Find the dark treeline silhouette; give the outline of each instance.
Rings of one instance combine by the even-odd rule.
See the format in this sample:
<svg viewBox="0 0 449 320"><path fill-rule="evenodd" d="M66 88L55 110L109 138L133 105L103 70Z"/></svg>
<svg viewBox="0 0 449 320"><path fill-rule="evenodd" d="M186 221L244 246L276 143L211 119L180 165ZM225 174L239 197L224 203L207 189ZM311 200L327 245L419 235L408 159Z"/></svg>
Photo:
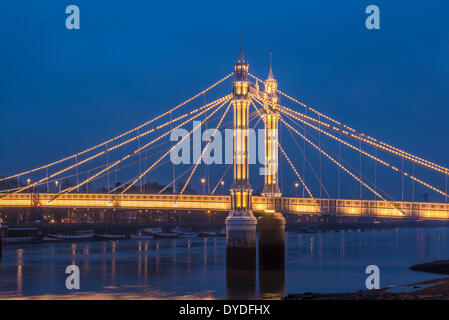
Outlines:
<svg viewBox="0 0 449 320"><path fill-rule="evenodd" d="M142 193L149 194L157 194L167 186L160 184L156 182L149 182L142 186L138 185L134 185L126 192L132 194L138 194ZM121 183L116 183L114 188L117 188L114 193L118 193L124 190L128 185L128 184L121 186ZM189 186L188 185L183 194L198 194L197 191ZM170 186L160 193L165 194L172 194L174 189ZM184 184L180 182L177 186L176 191L179 192L182 188ZM106 193L108 191L103 187L97 190L97 191L102 193Z"/></svg>
<svg viewBox="0 0 449 320"><path fill-rule="evenodd" d="M50 183L47 190L47 184L45 183L39 186L33 187L23 192L43 193L48 192L58 192L74 186L77 184L69 180L62 180L58 186L55 186L54 182ZM136 194L144 193L149 194L156 194L166 187L165 186L156 182L149 182L144 185L134 185L125 193ZM0 190L4 191L18 189L16 188L26 186L27 182L10 180L0 181ZM76 189L71 192L88 193L108 193L107 187L94 187L90 185L84 185L77 189ZM111 191L116 188L112 193L119 193L125 189L129 184L124 184L117 182L109 191ZM184 194L199 194L196 190L189 186L185 189ZM172 194L173 192L172 185L163 191L162 194ZM185 183L179 182L175 191L179 192Z"/></svg>
<svg viewBox="0 0 449 320"><path fill-rule="evenodd" d="M17 188L18 184L18 183L11 180L7 180L5 181L0 181L0 190L8 190L12 189ZM0 177L0 178L4 178L2 177Z"/></svg>
<svg viewBox="0 0 449 320"><path fill-rule="evenodd" d="M142 193L147 194L157 194L167 186L154 182L149 182L143 185L134 185L126 191L126 193L133 194L138 194ZM119 193L129 186L129 184L124 184L117 182L114 187L110 189L111 193ZM108 193L107 187L102 187L91 191L89 190L90 193L96 192L97 193ZM198 194L196 190L188 186L184 192L184 194ZM160 193L163 194L172 194L174 189L170 186ZM183 187L183 183L179 183L176 189L178 192ZM116 189L113 191L111 190Z"/></svg>

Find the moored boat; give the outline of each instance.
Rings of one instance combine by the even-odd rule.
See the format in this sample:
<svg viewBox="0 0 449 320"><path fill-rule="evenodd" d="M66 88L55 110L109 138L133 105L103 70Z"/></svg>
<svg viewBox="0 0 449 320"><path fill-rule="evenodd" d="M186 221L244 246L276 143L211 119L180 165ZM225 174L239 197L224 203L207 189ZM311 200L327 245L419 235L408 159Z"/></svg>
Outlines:
<svg viewBox="0 0 449 320"><path fill-rule="evenodd" d="M137 232L139 233L133 234L131 234L130 237L131 239L142 240L153 239L153 235L151 234L152 235L147 235Z"/></svg>
<svg viewBox="0 0 449 320"><path fill-rule="evenodd" d="M179 237L183 238L187 238L196 237L199 235L197 233L193 232L192 228L179 228L179 227L171 231L171 232L175 232L177 233Z"/></svg>
<svg viewBox="0 0 449 320"><path fill-rule="evenodd" d="M176 238L178 237L178 233L174 232L161 232L153 235L153 238L156 239Z"/></svg>
<svg viewBox="0 0 449 320"><path fill-rule="evenodd" d="M313 226L308 226L300 227L297 231L297 233L318 233L320 231L318 227L311 225Z"/></svg>
<svg viewBox="0 0 449 320"><path fill-rule="evenodd" d="M127 234L123 233L118 233L116 234L97 234L96 237L97 238L101 240L122 240L127 238Z"/></svg>
<svg viewBox="0 0 449 320"><path fill-rule="evenodd" d="M2 242L5 244L12 244L31 243L40 242L42 239L42 232L39 228L33 227L9 227L5 225L2 225Z"/></svg>
<svg viewBox="0 0 449 320"><path fill-rule="evenodd" d="M158 233L162 232L162 228L146 228L138 230L136 234L131 234L130 237L131 239L144 240L149 239L153 239L153 236Z"/></svg>
<svg viewBox="0 0 449 320"><path fill-rule="evenodd" d="M188 238L197 237L198 235L197 233L191 232L179 232L178 235L179 237L184 238Z"/></svg>
<svg viewBox="0 0 449 320"><path fill-rule="evenodd" d="M73 234L48 234L45 238L44 236L44 241L86 241L91 240L95 237L95 232L92 230L80 230L82 231L77 231Z"/></svg>
<svg viewBox="0 0 449 320"><path fill-rule="evenodd" d="M205 231L198 233L198 236L201 237L216 237L218 235L217 232L208 231Z"/></svg>

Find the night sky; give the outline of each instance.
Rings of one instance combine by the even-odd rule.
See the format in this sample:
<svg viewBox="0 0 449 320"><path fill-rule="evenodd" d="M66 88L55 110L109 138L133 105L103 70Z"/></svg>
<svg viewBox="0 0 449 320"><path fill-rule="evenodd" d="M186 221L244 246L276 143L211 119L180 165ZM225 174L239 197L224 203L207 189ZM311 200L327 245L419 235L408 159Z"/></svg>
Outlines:
<svg viewBox="0 0 449 320"><path fill-rule="evenodd" d="M239 51L240 31L243 31L243 48L252 73L265 79L268 71L268 54L272 51L274 73L279 82L279 88L330 116L376 138L445 166L449 166L448 118L449 114L449 3L445 1L323 1L165 1L1 1L0 6L0 37L2 41L0 53L0 177L55 160L103 141L148 120L189 97L231 72ZM379 5L381 12L381 30L366 30L365 25L365 7L371 4ZM79 5L81 13L81 30L65 29L65 7L71 4ZM283 167L286 194L294 192L287 174L288 167ZM285 141L289 148L295 146L291 141Z"/></svg>

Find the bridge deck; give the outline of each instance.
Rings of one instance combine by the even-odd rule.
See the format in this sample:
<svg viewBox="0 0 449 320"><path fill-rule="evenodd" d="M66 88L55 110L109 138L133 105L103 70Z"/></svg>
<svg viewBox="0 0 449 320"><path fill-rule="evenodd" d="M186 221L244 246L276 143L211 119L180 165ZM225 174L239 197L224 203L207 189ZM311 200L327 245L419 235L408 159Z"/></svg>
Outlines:
<svg viewBox="0 0 449 320"><path fill-rule="evenodd" d="M110 194L67 194L61 195L55 200L56 194L43 194L21 193L20 194L6 195L0 199L0 208L13 207L28 207L33 206L47 208L104 208L180 210L197 210L230 211L230 196L188 195L183 195L179 198L177 195L129 194L118 197ZM252 196L252 208L254 212L259 213L272 212L276 210L286 213L301 214L338 214L346 216L359 216L421 219L436 220L449 220L449 203L392 202L386 203L382 201L329 199L291 198L284 197L276 199L257 196Z"/></svg>

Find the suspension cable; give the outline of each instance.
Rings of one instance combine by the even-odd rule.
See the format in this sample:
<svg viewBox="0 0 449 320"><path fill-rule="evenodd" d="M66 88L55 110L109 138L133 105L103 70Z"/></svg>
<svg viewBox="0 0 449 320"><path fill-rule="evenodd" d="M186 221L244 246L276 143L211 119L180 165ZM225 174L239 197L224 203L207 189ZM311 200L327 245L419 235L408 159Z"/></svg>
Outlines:
<svg viewBox="0 0 449 320"><path fill-rule="evenodd" d="M397 149L368 136L360 134L353 129L346 126L344 127L358 134L350 133L346 131L314 118L306 115L297 111L287 108L278 104L276 105L280 111L284 110L297 115L310 121L317 123L335 131L346 135L358 140L366 143L391 153L399 157L408 159L410 161L415 162L423 166L434 170L449 176L449 169L432 163L432 162L425 160L413 155L407 153L399 149ZM326 117L324 114L318 113L319 116ZM259 97L252 95L251 96L261 99ZM342 126L339 122L335 122ZM397 151L390 149L395 149L399 151ZM269 100L268 103L272 103Z"/></svg>
<svg viewBox="0 0 449 320"><path fill-rule="evenodd" d="M226 80L234 74L232 73L229 74L199 93L164 113L136 127L113 138L94 146L72 155L51 163L29 170L16 174L2 178L0 178L0 181L2 181L10 179L35 172L58 164L82 155L114 141L123 137L144 127L174 111L178 109L202 95Z"/></svg>
<svg viewBox="0 0 449 320"><path fill-rule="evenodd" d="M212 112L203 120L196 126L175 145L171 148L146 170L136 179L126 188L119 194L121 194L125 193L128 189L132 187L141 177L145 175L166 156L177 146L183 142L186 138L190 136L193 131L194 131L206 121L214 114L219 110L223 107L222 106L230 100L230 98L229 98L225 101L217 108Z"/></svg>
<svg viewBox="0 0 449 320"><path fill-rule="evenodd" d="M188 172L195 166L193 165L192 165L189 167L173 180L157 193L160 194L162 193L172 185L174 184Z"/></svg>
<svg viewBox="0 0 449 320"><path fill-rule="evenodd" d="M376 185L375 180L374 182L364 175L357 169L352 166L349 162L344 159L334 150L333 150L325 145L323 145L323 147L327 152L332 153L335 157L339 159L338 162L343 164L347 166L348 169L354 171L352 172L358 173L360 177L369 183L374 185L374 190L376 191L379 189L380 192L386 196L392 201L394 201L394 198L381 188ZM299 128L303 130L305 126L301 126L300 124L296 122L296 120L292 118L288 115L287 114L283 114ZM317 138L311 135L311 139L312 138L317 142L319 142ZM338 168L339 173L340 172L340 168ZM287 129L289 130L288 126ZM339 146L341 145L340 143Z"/></svg>
<svg viewBox="0 0 449 320"><path fill-rule="evenodd" d="M225 170L221 177L213 189L211 193L211 195L214 195L215 192L223 180L229 170L233 165L234 164L229 164L227 168Z"/></svg>
<svg viewBox="0 0 449 320"><path fill-rule="evenodd" d="M162 149L148 156L146 155L144 156L146 157L141 160L145 160L151 158L160 154L166 151L169 147ZM109 193L113 193L118 189L124 185L132 181L134 178L131 179L123 183L119 183L121 184L108 192ZM119 171L123 169L131 166L134 164L138 163L140 161L135 161L133 162L128 164L121 167L117 167L116 171L118 172ZM168 142L168 140L157 145L147 149L144 151L148 151L153 149ZM95 180L97 179L105 176L105 174L98 176ZM143 149L140 153L144 152ZM162 163L161 166L164 164L166 163Z"/></svg>
<svg viewBox="0 0 449 320"><path fill-rule="evenodd" d="M282 147L280 143L278 143L278 146L284 156L287 160L294 172L304 187L311 198L314 199L314 198L312 194L307 186L301 177L291 161Z"/></svg>
<svg viewBox="0 0 449 320"><path fill-rule="evenodd" d="M127 181L123 183L122 183L113 189L109 192L107 193L113 193L117 190L126 185L135 179L135 177L132 178ZM161 167L170 161L168 160L165 161L157 165L156 167Z"/></svg>
<svg viewBox="0 0 449 320"><path fill-rule="evenodd" d="M324 155L330 160L342 169L352 177L356 180L361 183L369 190L377 196L386 202L388 202L385 198L376 191L373 189L358 177L337 161L331 156L321 149L311 141L308 139L284 120L281 117L280 119L285 125L289 127L297 134L303 139L309 143L312 146Z"/></svg>
<svg viewBox="0 0 449 320"><path fill-rule="evenodd" d="M320 185L321 185L326 194L327 194L328 198L330 198L330 195L325 187L322 183L322 182L319 178L309 160L307 158L307 162L309 166L312 170L312 172ZM300 146L299 145L296 139L293 135L288 127L287 128L287 129L290 135L299 149L303 154L305 156L304 152ZM259 120L262 119L262 115L261 117L259 110L261 110L257 108L253 101L253 99L251 99L251 102L253 106L256 110L260 118ZM261 106L262 104L258 97L256 96L252 96L256 102L258 102ZM305 186L305 183L303 183L303 186ZM308 188L306 187L303 190Z"/></svg>
<svg viewBox="0 0 449 320"><path fill-rule="evenodd" d="M348 126L344 125L339 122L334 120L333 122L346 130L339 128L294 110L279 105L277 106L281 109L287 110L309 120L324 126L335 131L376 147L383 150L388 152L397 156L419 164L424 167L428 168L446 175L449 175L449 169L442 166L421 158L385 143L367 135L360 133ZM322 113L317 113L321 116L327 119L332 119L321 114ZM308 106L308 110L315 111ZM284 94L279 91L281 94ZM294 100L292 101L299 102Z"/></svg>
<svg viewBox="0 0 449 320"><path fill-rule="evenodd" d="M153 146L140 151L139 154L145 152L145 157L141 159L141 160L145 160L155 156L156 155L161 153L160 151L152 154L149 156L146 155L147 152L154 149L159 147L164 144L168 143L170 141L165 141ZM48 180L47 181L48 183L52 183L59 180L63 180L75 177L77 176L77 173L69 175L67 175L56 179ZM105 163L107 164L103 164L91 169L79 172L80 176L88 172L89 171L94 171L98 169L104 168L104 167L109 165L109 162ZM121 170L137 163L139 163L140 159L124 166L117 168L117 172ZM19 187L10 189L2 190L0 192L11 192L20 189L20 185ZM100 178L102 178L108 175L108 173L96 177L93 181L94 181ZM47 182L41 182L36 185L36 186L40 186L46 183ZM208 121L211 121L219 118L221 117L217 117L215 118ZM164 151L169 149L167 147ZM108 187L108 194L110 190Z"/></svg>
<svg viewBox="0 0 449 320"><path fill-rule="evenodd" d="M367 152L329 133L311 124L304 120L299 117L291 116L293 115L286 113L290 116L316 130L323 133L328 136L341 143L372 159L401 174L419 183L436 192L441 194L446 197L449 195L440 189L436 188L425 182L390 164L385 161L378 158L378 157L374 156ZM286 114L285 110L280 112Z"/></svg>
<svg viewBox="0 0 449 320"><path fill-rule="evenodd" d="M48 179L48 183L51 184L57 181L62 181L71 178L76 177L76 173L68 175L55 179L49 180ZM109 165L107 164L103 164L98 166L91 169L85 170L78 173L81 175L85 174L89 171L94 171L105 167ZM154 146L150 147L145 150L145 152L149 151L159 147L164 144L168 143L170 141L165 141L163 142L158 144ZM117 171L127 168L139 162L139 160L130 163L121 167L117 168ZM145 160L154 156L160 153L160 151L155 153L154 153L149 156L145 155L145 157L141 159L141 161ZM0 192L11 192L20 189L20 186L19 188L15 188L11 189L3 190ZM107 177L109 173L106 173L94 179L96 180L100 178ZM46 182L42 182L37 185L37 186L41 186L45 184L46 184ZM143 150L139 152L142 153L144 152Z"/></svg>
<svg viewBox="0 0 449 320"><path fill-rule="evenodd" d="M191 172L179 195L178 194L178 198L182 195L191 179L197 168L208 148L213 138L215 139L215 135L221 125L221 124L228 112L232 104L232 102L230 102L227 108L223 114L217 126L214 130L213 133L210 138L200 156L195 164L195 166Z"/></svg>
<svg viewBox="0 0 449 320"><path fill-rule="evenodd" d="M157 130L170 124L170 121L155 128L149 130L135 137L129 139L108 149L87 158L70 166L60 170L54 173L49 176L27 186L25 186L14 192L17 193L35 186L52 178L78 166L116 149L143 136L147 135ZM203 106L183 115L176 118L172 120L174 122L191 115L201 110L201 112L197 114L191 119L193 119L206 112L221 102L229 98L232 95L229 95L222 98L216 100L212 102L206 106ZM113 166L108 166L108 168L114 167L116 165L111 165ZM171 131L163 135L164 136L171 132ZM185 123L191 120L189 118ZM76 184L80 186L79 182Z"/></svg>
<svg viewBox="0 0 449 320"><path fill-rule="evenodd" d="M92 179L107 170L113 167L126 160L140 151L146 148L150 145L166 136L175 130L201 115L209 110L215 106L211 106L190 118L185 121L177 126L173 129L158 137L152 140L143 146L131 153L120 159L116 161L111 165L107 168L97 173L89 179L82 182L78 186L72 187L62 191L60 194L62 194L70 192L76 188L87 183ZM143 176L150 170L146 169L148 170L138 176L140 177ZM132 185L136 183L135 179L132 184L124 190L128 190ZM228 95L224 103L230 99L230 95Z"/></svg>
<svg viewBox="0 0 449 320"><path fill-rule="evenodd" d="M366 143L373 143L381 145L378 147L383 149L398 156L401 156L411 161L413 161L425 167L430 168L446 175L449 175L449 168L447 168L424 159L383 142L364 134L359 132L352 128L348 126L343 124L336 120L323 114L311 107L305 104L281 91L277 89L277 92L286 97L292 101L298 104L320 116L330 121L343 128L352 132L351 136L353 136L353 138L360 139ZM264 83L266 83L263 81L251 74L248 74L253 78ZM344 131L339 128L334 128L339 131ZM324 125L329 126L329 123ZM315 121L318 120L311 118ZM347 132L341 132L347 134Z"/></svg>
<svg viewBox="0 0 449 320"><path fill-rule="evenodd" d="M307 157L305 157L305 154L295 137L292 133L290 128L286 127L287 129L287 130L294 141L296 145L301 152L305 158L307 163L319 184L320 184L322 188L325 192L329 199L331 197L329 193L320 179L318 175Z"/></svg>

